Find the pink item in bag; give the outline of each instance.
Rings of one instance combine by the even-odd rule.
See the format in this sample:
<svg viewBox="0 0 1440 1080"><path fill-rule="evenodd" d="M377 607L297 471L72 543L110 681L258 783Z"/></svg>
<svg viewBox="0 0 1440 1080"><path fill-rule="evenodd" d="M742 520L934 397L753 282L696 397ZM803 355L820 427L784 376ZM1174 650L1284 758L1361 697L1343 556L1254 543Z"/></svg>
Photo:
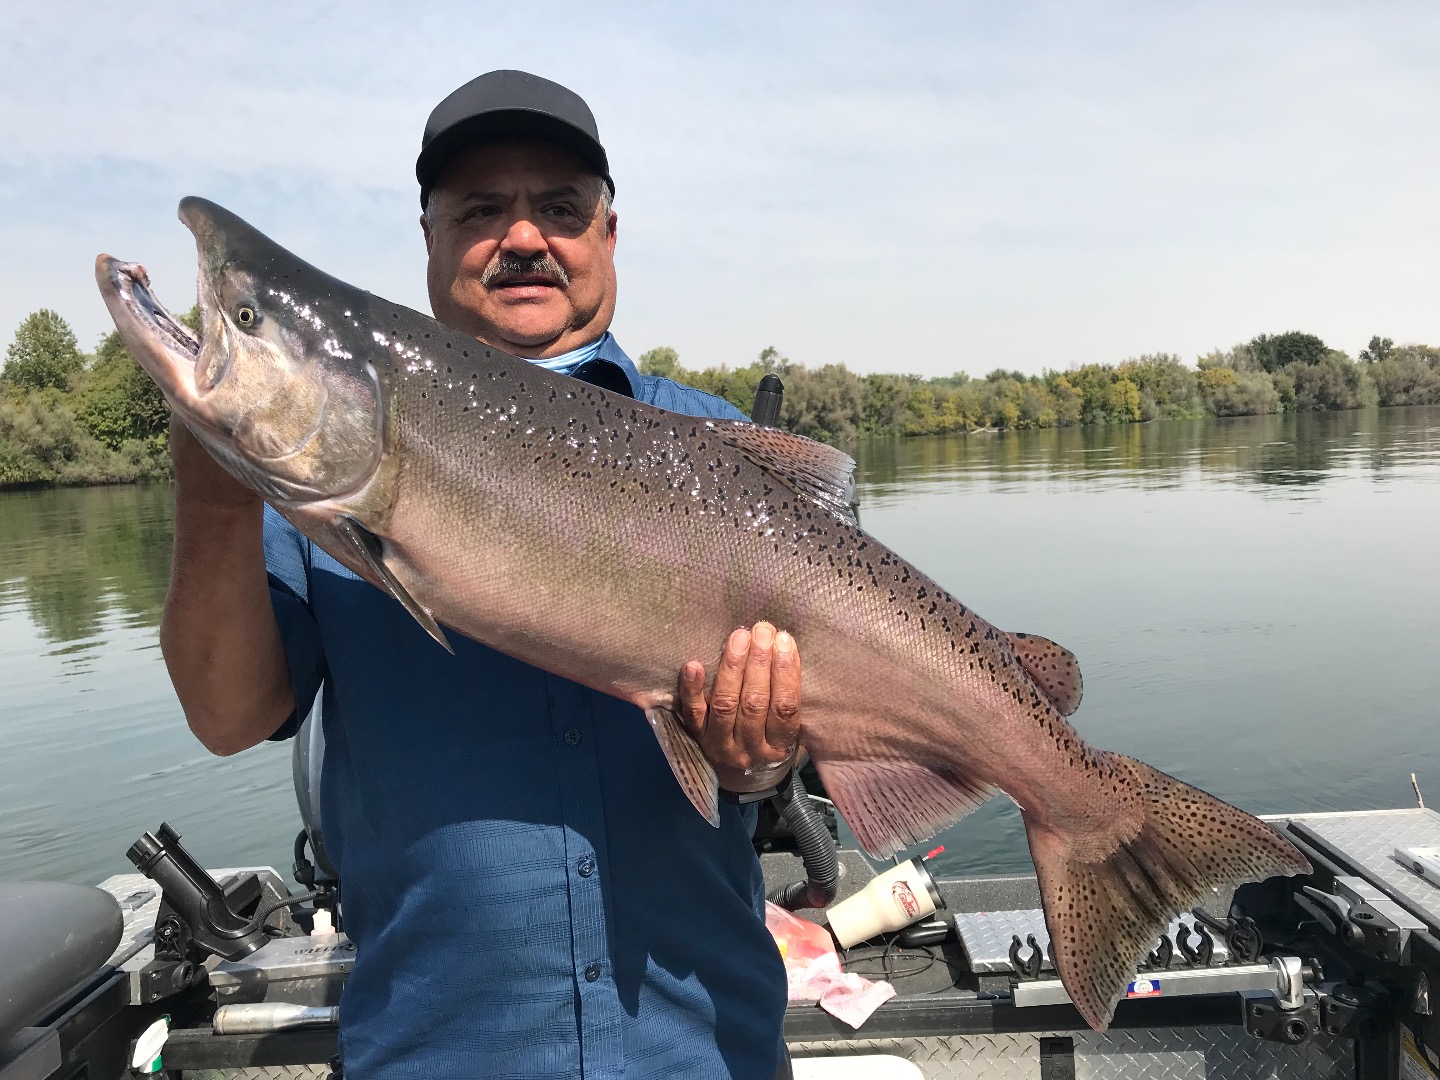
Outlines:
<svg viewBox="0 0 1440 1080"><path fill-rule="evenodd" d="M825 928L796 916L772 903L766 902L766 924L776 942L786 967L789 1000L817 1000L823 1009L857 1029L882 1003L895 995L895 988L888 982L873 982L857 974L843 972L830 932Z"/></svg>

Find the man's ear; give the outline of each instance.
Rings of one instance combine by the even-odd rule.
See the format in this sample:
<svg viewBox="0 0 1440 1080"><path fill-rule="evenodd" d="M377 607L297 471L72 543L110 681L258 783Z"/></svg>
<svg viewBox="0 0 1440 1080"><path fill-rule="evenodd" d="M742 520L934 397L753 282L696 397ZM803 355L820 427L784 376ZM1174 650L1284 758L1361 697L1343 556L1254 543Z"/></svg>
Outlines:
<svg viewBox="0 0 1440 1080"><path fill-rule="evenodd" d="M419 219L424 236L427 255L430 253L433 245L433 238L427 214L422 213Z"/></svg>
<svg viewBox="0 0 1440 1080"><path fill-rule="evenodd" d="M611 253L613 254L617 238L618 222L618 214L612 210L609 214L606 224L607 230L607 240Z"/></svg>

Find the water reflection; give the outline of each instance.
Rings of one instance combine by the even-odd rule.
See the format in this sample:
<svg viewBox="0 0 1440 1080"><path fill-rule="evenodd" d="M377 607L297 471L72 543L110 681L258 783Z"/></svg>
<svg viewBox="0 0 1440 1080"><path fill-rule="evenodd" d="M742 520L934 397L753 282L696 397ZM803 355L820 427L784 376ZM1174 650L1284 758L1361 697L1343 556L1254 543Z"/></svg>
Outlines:
<svg viewBox="0 0 1440 1080"><path fill-rule="evenodd" d="M854 448L867 498L885 498L914 483L970 481L1017 490L1040 479L1096 488L1119 486L1153 489L1176 488L1200 479L1299 494L1345 471L1363 468L1377 481L1415 462L1432 461L1440 451L1440 408L1413 408L1329 413L1315 413L980 434L907 440L871 440Z"/></svg>
<svg viewBox="0 0 1440 1080"><path fill-rule="evenodd" d="M137 627L158 625L168 579L173 521L172 494L167 485L0 493L0 610L17 605L25 611L47 641L82 650L94 639L107 613L118 613L126 625Z"/></svg>

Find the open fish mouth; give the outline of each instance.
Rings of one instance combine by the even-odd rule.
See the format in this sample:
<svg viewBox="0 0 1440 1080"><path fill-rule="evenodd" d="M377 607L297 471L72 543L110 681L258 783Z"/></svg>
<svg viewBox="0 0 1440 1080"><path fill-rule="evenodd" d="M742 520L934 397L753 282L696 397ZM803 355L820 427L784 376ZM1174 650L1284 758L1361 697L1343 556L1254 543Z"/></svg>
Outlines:
<svg viewBox="0 0 1440 1080"><path fill-rule="evenodd" d="M152 293L148 273L142 264L125 262L108 256L101 256L119 297L138 322L147 327L169 348L194 362L200 351L200 340L198 335L173 315Z"/></svg>
<svg viewBox="0 0 1440 1080"><path fill-rule="evenodd" d="M96 273L105 302L135 357L173 401L192 399L218 384L228 364L222 359L222 370L201 373L196 367L201 355L201 338L167 309L152 293L148 273L142 264L123 261L102 253L97 259Z"/></svg>

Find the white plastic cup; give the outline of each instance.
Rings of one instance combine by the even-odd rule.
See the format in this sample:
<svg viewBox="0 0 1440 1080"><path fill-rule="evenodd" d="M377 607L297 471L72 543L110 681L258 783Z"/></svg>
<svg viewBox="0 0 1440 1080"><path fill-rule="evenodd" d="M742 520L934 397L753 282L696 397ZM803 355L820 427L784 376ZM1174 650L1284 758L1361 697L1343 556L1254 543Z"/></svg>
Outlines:
<svg viewBox="0 0 1440 1080"><path fill-rule="evenodd" d="M879 875L856 894L828 909L829 926L839 945L845 949L883 933L897 930L930 916L943 901L923 858L917 857L901 863Z"/></svg>

